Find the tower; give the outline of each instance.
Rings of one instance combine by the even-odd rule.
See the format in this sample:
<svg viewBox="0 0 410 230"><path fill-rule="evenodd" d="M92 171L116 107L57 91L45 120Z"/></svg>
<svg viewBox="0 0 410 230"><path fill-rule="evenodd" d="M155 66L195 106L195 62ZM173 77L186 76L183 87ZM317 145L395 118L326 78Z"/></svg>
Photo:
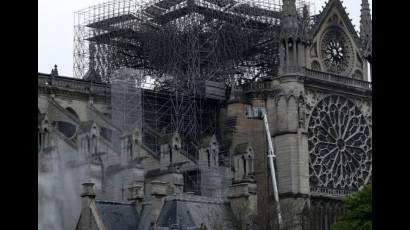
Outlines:
<svg viewBox="0 0 410 230"><path fill-rule="evenodd" d="M280 59L279 76L272 79L270 92L266 98L266 108L274 150L277 156L276 160L277 176L279 195L281 201L283 221L284 227L292 225L298 226L292 230L299 228L299 220L295 220L296 215L304 208L309 192L309 173L307 165L308 164L307 143L307 133L305 128L304 105L304 75L306 64L306 60L307 48L309 44L308 37L304 31L302 17L298 15L295 0L284 0L281 14L280 35ZM272 210L265 220L267 227L276 224L275 216ZM268 191L268 197L272 197L273 193L269 178L270 176L269 169L267 169L266 180ZM274 207L273 200L268 198L269 204L265 207L259 207L259 214L264 209ZM293 207L291 213L289 207ZM268 222L273 219L273 223Z"/></svg>
<svg viewBox="0 0 410 230"><path fill-rule="evenodd" d="M371 14L369 5L368 0L362 0L361 8L360 25L360 36L363 55L369 62L370 64L372 61L372 25Z"/></svg>
<svg viewBox="0 0 410 230"><path fill-rule="evenodd" d="M360 30L361 48L362 54L370 64L370 77L371 79L372 63L372 22L370 9L369 5L368 0L362 0L361 8L360 25Z"/></svg>
<svg viewBox="0 0 410 230"><path fill-rule="evenodd" d="M320 225L324 223L329 227L339 210L339 203L342 198L371 180L371 83L366 82L367 70L366 59L371 57L371 25L370 12L367 1L363 1L362 8L361 33L359 37L340 0L330 0L321 14L317 15L313 27L306 28L305 16L299 15L294 0L283 0L280 34L280 60L279 75L271 80L269 87L264 88L266 97L266 107L274 150L277 157L275 162L276 166L279 195L281 202L284 227L292 225L292 229L301 229L304 224L297 216L302 214L303 210L313 210L313 212L326 209L327 215L309 218L312 222L309 229L320 229ZM258 207L260 212L267 207ZM362 47L366 47L366 52L362 52ZM272 191L268 191L268 197L272 195Z"/></svg>
<svg viewBox="0 0 410 230"><path fill-rule="evenodd" d="M279 75L286 75L290 73L296 73L300 72L305 65L305 50L306 42L301 20L298 16L296 7L295 0L284 0L282 9L280 29L280 60L281 66L279 71Z"/></svg>

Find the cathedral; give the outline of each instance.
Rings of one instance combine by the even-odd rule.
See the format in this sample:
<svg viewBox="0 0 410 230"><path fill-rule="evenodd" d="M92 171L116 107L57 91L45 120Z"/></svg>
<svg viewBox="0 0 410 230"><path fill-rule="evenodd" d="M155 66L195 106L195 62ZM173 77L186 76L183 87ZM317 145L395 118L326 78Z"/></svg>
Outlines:
<svg viewBox="0 0 410 230"><path fill-rule="evenodd" d="M39 229L109 230L189 229L228 230L245 229L328 230L344 211L342 200L372 181L372 87L371 80L372 48L372 23L368 0L361 0L360 31L356 31L341 0L329 0L318 14L312 14L308 2L300 0L151 0L143 3L133 0L113 0L76 13L74 56L74 76L60 76L56 65L49 73L38 73L38 125ZM269 164L270 143L272 143L273 165ZM262 119L265 113L267 124Z"/></svg>

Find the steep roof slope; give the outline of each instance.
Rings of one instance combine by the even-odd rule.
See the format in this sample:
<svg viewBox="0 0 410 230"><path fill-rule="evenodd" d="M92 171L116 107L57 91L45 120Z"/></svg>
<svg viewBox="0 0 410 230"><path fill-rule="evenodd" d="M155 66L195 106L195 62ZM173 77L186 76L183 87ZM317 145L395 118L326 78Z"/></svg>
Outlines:
<svg viewBox="0 0 410 230"><path fill-rule="evenodd" d="M96 200L95 203L97 210L99 216L103 223L106 230L136 230L139 222L138 214L135 208L129 203L112 202L106 201Z"/></svg>
<svg viewBox="0 0 410 230"><path fill-rule="evenodd" d="M206 225L208 229L215 229L216 225L223 224L225 230L233 229L234 216L230 208L229 204L221 201L215 201L214 199L210 198L184 194L179 196L168 197L162 209L158 219L158 226L165 227L171 227L172 224L178 224L183 229L187 229L190 227L198 227L202 224Z"/></svg>

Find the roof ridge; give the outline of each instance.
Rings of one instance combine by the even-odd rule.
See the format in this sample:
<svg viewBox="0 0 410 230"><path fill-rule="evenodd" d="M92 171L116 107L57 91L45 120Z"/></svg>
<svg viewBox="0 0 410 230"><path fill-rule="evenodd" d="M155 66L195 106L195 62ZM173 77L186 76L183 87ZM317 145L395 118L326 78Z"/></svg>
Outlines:
<svg viewBox="0 0 410 230"><path fill-rule="evenodd" d="M122 202L118 201L102 200L96 199L95 202L107 204L112 204L127 205L132 205L132 203L130 202Z"/></svg>

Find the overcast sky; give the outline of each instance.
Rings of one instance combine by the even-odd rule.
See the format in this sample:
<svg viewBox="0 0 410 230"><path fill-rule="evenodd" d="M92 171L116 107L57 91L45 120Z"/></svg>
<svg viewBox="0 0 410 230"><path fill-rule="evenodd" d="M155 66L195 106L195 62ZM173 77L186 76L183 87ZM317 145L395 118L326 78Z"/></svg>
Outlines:
<svg viewBox="0 0 410 230"><path fill-rule="evenodd" d="M74 13L75 11L86 8L93 5L105 2L107 0L38 0L38 72L49 73L55 63L58 65L59 75L68 76L73 76L73 43ZM356 30L359 30L360 10L361 0L344 0L343 4L346 8L355 26ZM325 0L310 0L313 2L316 9L316 14L324 6ZM371 6L371 0L370 1L370 8Z"/></svg>

